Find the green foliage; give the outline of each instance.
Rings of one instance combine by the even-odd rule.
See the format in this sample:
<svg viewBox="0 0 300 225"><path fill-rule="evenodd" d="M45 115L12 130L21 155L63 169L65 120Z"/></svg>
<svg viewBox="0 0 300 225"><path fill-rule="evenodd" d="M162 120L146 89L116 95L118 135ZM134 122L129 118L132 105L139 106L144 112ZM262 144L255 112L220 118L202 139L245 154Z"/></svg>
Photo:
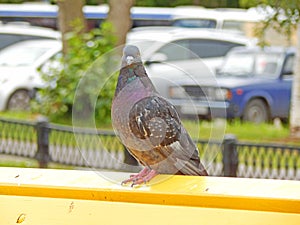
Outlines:
<svg viewBox="0 0 300 225"><path fill-rule="evenodd" d="M239 4L241 8L248 8L255 7L259 4L257 0L239 0Z"/></svg>
<svg viewBox="0 0 300 225"><path fill-rule="evenodd" d="M173 1L161 0L136 0L135 3L136 6L141 6L158 7L169 7L176 6L180 4L181 5L185 5L189 4L190 5L192 4L192 0L177 0Z"/></svg>
<svg viewBox="0 0 300 225"><path fill-rule="evenodd" d="M135 2L135 6L140 6L159 7L171 7L183 5L198 5L206 7L234 7L238 6L238 0L224 0L220 1L202 0L175 0L171 1L167 0L136 0Z"/></svg>
<svg viewBox="0 0 300 225"><path fill-rule="evenodd" d="M240 0L241 6L244 7L252 7L259 6L263 9L267 16L267 18L261 26L256 27L255 32L260 41L260 46L264 46L268 44L265 40L265 34L269 28L273 29L280 33L284 34L289 41L292 34L295 29L297 24L299 21L300 0L288 0L284 1L272 0L262 0L258 1L248 0ZM272 7L272 10L269 9Z"/></svg>
<svg viewBox="0 0 300 225"><path fill-rule="evenodd" d="M86 4L89 5L96 5L103 4L107 4L109 0L86 0Z"/></svg>
<svg viewBox="0 0 300 225"><path fill-rule="evenodd" d="M14 4L26 2L23 0L0 0L0 4L9 3Z"/></svg>
<svg viewBox="0 0 300 225"><path fill-rule="evenodd" d="M34 111L42 114L52 119L60 117L71 117L72 113L72 109L83 113L93 109L91 100L97 95L102 100L97 102L95 110L95 117L102 120L100 122L107 122L110 118L110 104L115 86L115 80L111 79L102 88L101 93L96 89L94 84L102 81L97 78L101 72L101 68L105 68L105 61L99 61L98 58L105 53L112 49L116 41L115 37L112 33L112 28L111 24L105 22L98 28L93 29L87 33L80 34L81 26L77 26L74 32L68 34L68 53L64 56L60 55L50 63L49 68L42 72L43 78L47 84L45 88L39 91L37 100L32 103L32 107ZM83 79L85 83L80 90L76 89L79 83L89 70L88 79ZM98 70L91 70L90 68L97 59ZM77 98L76 105L74 105L75 93Z"/></svg>

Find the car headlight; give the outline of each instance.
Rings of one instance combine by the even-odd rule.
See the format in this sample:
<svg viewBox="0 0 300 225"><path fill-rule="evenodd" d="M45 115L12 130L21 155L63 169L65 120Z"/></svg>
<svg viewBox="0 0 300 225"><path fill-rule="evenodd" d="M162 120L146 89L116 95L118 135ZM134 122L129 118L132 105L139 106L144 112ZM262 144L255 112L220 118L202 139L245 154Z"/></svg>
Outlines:
<svg viewBox="0 0 300 225"><path fill-rule="evenodd" d="M184 87L178 86L173 86L169 88L169 94L170 98L179 99L189 99L191 98L196 100L213 101L220 101L229 100L233 97L230 90L225 88L211 87L188 86L182 86Z"/></svg>
<svg viewBox="0 0 300 225"><path fill-rule="evenodd" d="M177 99L181 99L188 98L188 97L187 93L186 93L184 88L179 86L173 86L169 88L169 97L172 98Z"/></svg>
<svg viewBox="0 0 300 225"><path fill-rule="evenodd" d="M219 88L215 89L215 100L220 101L226 100L230 100L232 97L231 91L229 89L223 88Z"/></svg>

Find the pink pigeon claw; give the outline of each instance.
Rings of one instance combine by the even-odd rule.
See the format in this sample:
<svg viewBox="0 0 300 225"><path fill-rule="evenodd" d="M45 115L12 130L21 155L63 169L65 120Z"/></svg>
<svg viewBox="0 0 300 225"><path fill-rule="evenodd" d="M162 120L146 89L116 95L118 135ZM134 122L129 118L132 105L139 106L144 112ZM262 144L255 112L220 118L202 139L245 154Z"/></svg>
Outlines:
<svg viewBox="0 0 300 225"><path fill-rule="evenodd" d="M144 167L139 173L134 175L130 175L130 178L126 180L125 180L120 184L126 184L130 182L132 182L131 187L145 183L149 182L151 179L157 175L156 171L151 169L152 168Z"/></svg>

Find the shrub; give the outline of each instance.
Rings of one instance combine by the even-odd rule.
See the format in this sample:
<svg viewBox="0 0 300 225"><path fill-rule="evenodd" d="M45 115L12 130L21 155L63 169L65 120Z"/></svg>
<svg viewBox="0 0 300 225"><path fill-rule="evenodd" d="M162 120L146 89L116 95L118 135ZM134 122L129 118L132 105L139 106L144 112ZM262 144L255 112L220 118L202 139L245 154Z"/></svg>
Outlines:
<svg viewBox="0 0 300 225"><path fill-rule="evenodd" d="M92 84L96 82L104 82L99 79L99 75L105 67L105 60L96 60L103 54L113 49L116 39L112 33L113 29L110 23L104 22L99 28L95 28L86 33L80 33L81 28L79 25L73 33L68 34L68 44L69 48L67 53L64 57L61 53L53 59L47 68L41 70L42 77L46 83L46 87L38 91L37 98L33 101L32 106L33 111L48 116L51 120L63 117L71 117L72 113L72 108L78 111L88 106L85 111L91 110L91 100L96 95L101 97L101 101L97 101L95 108L95 117L102 122L106 122L110 121L110 105L113 95L115 87L115 78L108 80L101 91L101 94ZM83 81L86 82L84 90L77 90L77 86L88 70L89 72L88 78ZM75 92L77 99L82 97L82 101L76 101L76 106L74 104ZM96 62L98 69L89 69Z"/></svg>

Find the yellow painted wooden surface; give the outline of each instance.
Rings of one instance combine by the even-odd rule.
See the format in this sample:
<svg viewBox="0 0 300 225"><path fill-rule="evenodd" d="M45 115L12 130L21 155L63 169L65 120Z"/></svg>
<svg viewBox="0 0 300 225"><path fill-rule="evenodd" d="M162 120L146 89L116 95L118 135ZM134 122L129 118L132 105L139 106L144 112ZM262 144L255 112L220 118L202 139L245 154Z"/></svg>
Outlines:
<svg viewBox="0 0 300 225"><path fill-rule="evenodd" d="M21 224L65 224L131 224L135 223L142 224L268 224L300 224L300 181L295 181L209 177L174 176L159 175L149 184L133 188L120 185L121 181L128 177L129 173L121 173L86 171L37 169L0 168L0 224L15 224L21 214L25 219Z"/></svg>
<svg viewBox="0 0 300 225"><path fill-rule="evenodd" d="M15 224L20 214L25 214L25 221L21 224L40 225L66 225L70 224L74 225L78 224L85 225L111 225L109 224L128 225L138 224L145 225L158 225L162 224L167 225L210 225L233 225L237 224L250 225L266 225L268 224L299 225L300 218L300 214L296 214L239 210L212 208L181 206L175 206L151 204L144 204L117 202L65 199L61 199L34 197L6 196L0 196L0 223L7 225Z"/></svg>

